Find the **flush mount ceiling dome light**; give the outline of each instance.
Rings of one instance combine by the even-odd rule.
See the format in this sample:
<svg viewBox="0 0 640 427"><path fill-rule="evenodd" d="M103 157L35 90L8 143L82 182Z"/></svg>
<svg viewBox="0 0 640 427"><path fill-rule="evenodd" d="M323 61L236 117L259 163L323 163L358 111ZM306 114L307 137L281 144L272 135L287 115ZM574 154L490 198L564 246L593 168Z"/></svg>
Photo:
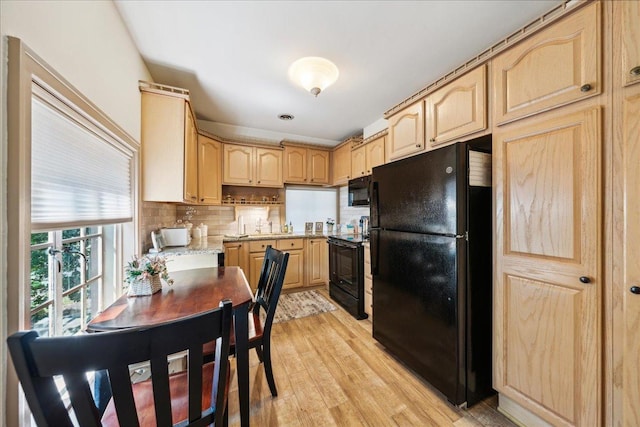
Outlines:
<svg viewBox="0 0 640 427"><path fill-rule="evenodd" d="M335 82L339 75L339 71L336 65L324 58L320 57L305 57L296 61L290 66L288 71L289 77L295 83L300 85L317 97L320 92Z"/></svg>

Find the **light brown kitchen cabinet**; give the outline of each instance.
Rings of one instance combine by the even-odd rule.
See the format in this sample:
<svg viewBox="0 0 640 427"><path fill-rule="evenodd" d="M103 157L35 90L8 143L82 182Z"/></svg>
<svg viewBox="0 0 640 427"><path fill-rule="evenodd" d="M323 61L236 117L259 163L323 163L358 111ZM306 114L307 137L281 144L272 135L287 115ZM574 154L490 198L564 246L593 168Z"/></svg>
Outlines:
<svg viewBox="0 0 640 427"><path fill-rule="evenodd" d="M616 10L616 24L614 28L619 29L622 36L620 40L622 49L621 56L622 64L618 71L622 77L624 86L640 82L640 2L629 0L625 1L620 1L613 3Z"/></svg>
<svg viewBox="0 0 640 427"><path fill-rule="evenodd" d="M602 259L601 112L599 106L586 109L549 113L494 129L493 153L495 202L494 281L494 388L500 392L501 399L510 400L552 425L588 426L600 419L602 412L602 296L603 288Z"/></svg>
<svg viewBox="0 0 640 427"><path fill-rule="evenodd" d="M366 175L366 154L365 147L366 146L362 145L351 152L351 166L352 170L351 172L351 176L358 177Z"/></svg>
<svg viewBox="0 0 640 427"><path fill-rule="evenodd" d="M197 203L197 130L187 96L174 93L165 93L160 90L141 86L141 127L142 199L146 201Z"/></svg>
<svg viewBox="0 0 640 427"><path fill-rule="evenodd" d="M569 15L496 57L492 60L494 97L494 122L500 124L574 102L601 93L602 89L601 70L601 46L600 3L592 2L574 13Z"/></svg>
<svg viewBox="0 0 640 427"><path fill-rule="evenodd" d="M315 149L295 146L285 146L284 153L284 181L288 183L311 184L329 184L330 156L330 152L326 150Z"/></svg>
<svg viewBox="0 0 640 427"><path fill-rule="evenodd" d="M382 136L371 141L353 150L351 158L352 172L352 176L355 177L371 175L373 167L381 165L385 163L385 143L386 137Z"/></svg>
<svg viewBox="0 0 640 427"><path fill-rule="evenodd" d="M341 145L332 152L332 185L346 185L351 177L351 143L346 143Z"/></svg>
<svg viewBox="0 0 640 427"><path fill-rule="evenodd" d="M276 248L289 253L289 259L283 285L283 289L287 289L303 287L305 284L304 243L304 239L300 238L301 239L279 239L276 243Z"/></svg>
<svg viewBox="0 0 640 427"><path fill-rule="evenodd" d="M614 21L614 46L622 47L620 52L614 53L613 151L613 198L615 230L613 234L613 281L613 399L612 410L614 426L640 426L640 372L638 365L640 350L640 258L640 173L638 169L640 162L640 83L640 79L629 71L640 63L640 4L636 1L613 1Z"/></svg>
<svg viewBox="0 0 640 427"><path fill-rule="evenodd" d="M314 184L329 184L330 180L329 170L330 172L330 152L326 150L312 149L308 149L309 169L308 173L309 179L309 183Z"/></svg>
<svg viewBox="0 0 640 427"><path fill-rule="evenodd" d="M224 261L225 266L237 266L241 268L248 279L249 270L249 243L245 241L243 242L225 242L224 245L225 256Z"/></svg>
<svg viewBox="0 0 640 427"><path fill-rule="evenodd" d="M289 183L306 183L307 177L307 149L303 147L291 146L285 146L284 151L284 182Z"/></svg>
<svg viewBox="0 0 640 427"><path fill-rule="evenodd" d="M386 158L390 161L398 159L419 153L425 150L424 128L425 124L424 107L424 102L420 101L407 107L388 118L388 123L389 127L387 153Z"/></svg>
<svg viewBox="0 0 640 427"><path fill-rule="evenodd" d="M198 138L198 200L200 204L220 204L222 200L222 143L204 135L200 134Z"/></svg>
<svg viewBox="0 0 640 427"><path fill-rule="evenodd" d="M307 250L306 254L307 266L307 277L306 286L328 285L328 272L329 268L328 263L328 246L326 238L311 238L307 240Z"/></svg>
<svg viewBox="0 0 640 427"><path fill-rule="evenodd" d="M255 186L266 187L283 187L282 170L282 150L278 148L267 148L225 143L223 147L223 184L230 185Z"/></svg>
<svg viewBox="0 0 640 427"><path fill-rule="evenodd" d="M185 106L185 134L184 138L185 142L185 164L184 168L185 178L184 180L185 184L184 192L186 201L197 202L198 198L198 134L194 118L188 103Z"/></svg>
<svg viewBox="0 0 640 427"><path fill-rule="evenodd" d="M436 148L448 142L455 141L461 137L487 129L486 65L482 65L429 95L425 100L426 112L426 136L428 149Z"/></svg>

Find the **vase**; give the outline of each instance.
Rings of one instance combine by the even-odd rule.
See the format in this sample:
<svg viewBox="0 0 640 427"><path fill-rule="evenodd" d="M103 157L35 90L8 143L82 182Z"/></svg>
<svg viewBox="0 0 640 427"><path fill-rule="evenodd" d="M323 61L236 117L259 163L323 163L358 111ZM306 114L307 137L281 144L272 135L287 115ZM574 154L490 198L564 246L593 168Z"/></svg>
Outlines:
<svg viewBox="0 0 640 427"><path fill-rule="evenodd" d="M333 232L333 224L327 224L327 233L330 234Z"/></svg>
<svg viewBox="0 0 640 427"><path fill-rule="evenodd" d="M161 280L159 275L154 275L149 278L145 279L135 280L129 284L128 295L129 297L136 296L146 296L154 294L162 289L162 285Z"/></svg>

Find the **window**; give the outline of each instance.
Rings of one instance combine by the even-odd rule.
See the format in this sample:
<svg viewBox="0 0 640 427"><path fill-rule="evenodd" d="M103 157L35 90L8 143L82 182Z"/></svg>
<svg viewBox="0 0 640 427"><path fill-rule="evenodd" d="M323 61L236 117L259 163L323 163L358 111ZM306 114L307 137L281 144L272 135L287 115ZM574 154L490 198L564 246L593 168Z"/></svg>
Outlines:
<svg viewBox="0 0 640 427"><path fill-rule="evenodd" d="M327 218L337 219L337 191L333 188L286 187L286 206L287 220L291 222L296 232L304 232L305 228L305 222L323 222L325 230Z"/></svg>
<svg viewBox="0 0 640 427"><path fill-rule="evenodd" d="M101 306L100 302L103 291L105 265L112 265L116 255L115 251L105 250L103 235L112 233L114 226L87 227L31 234L31 289L30 308L31 328L36 330L41 336L72 335L84 329L88 321L96 315Z"/></svg>

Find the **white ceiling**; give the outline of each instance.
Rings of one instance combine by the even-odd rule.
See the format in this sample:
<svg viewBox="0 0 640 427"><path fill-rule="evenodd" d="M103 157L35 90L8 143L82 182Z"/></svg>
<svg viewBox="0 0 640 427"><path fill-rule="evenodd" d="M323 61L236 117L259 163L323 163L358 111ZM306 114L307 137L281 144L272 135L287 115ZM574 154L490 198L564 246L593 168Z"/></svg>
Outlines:
<svg viewBox="0 0 640 427"><path fill-rule="evenodd" d="M116 0L116 4L155 82L189 89L197 119L297 136L286 139L306 140L334 145L380 119L384 112L501 39L557 5L563 0L434 1L148 1ZM287 70L291 63L302 56L322 56L334 62L340 70L339 80L316 98L288 80ZM295 120L286 122L276 118L281 113L294 114Z"/></svg>

